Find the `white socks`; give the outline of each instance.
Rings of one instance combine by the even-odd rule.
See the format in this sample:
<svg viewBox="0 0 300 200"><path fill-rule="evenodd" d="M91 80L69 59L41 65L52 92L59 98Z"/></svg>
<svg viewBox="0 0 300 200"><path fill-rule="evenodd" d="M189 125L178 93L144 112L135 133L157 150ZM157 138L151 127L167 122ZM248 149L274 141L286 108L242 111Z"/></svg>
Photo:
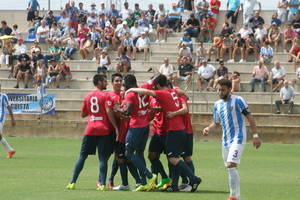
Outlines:
<svg viewBox="0 0 300 200"><path fill-rule="evenodd" d="M240 179L239 174L237 170L237 168L229 168L227 169L228 173L229 181L230 192L230 196L233 197L237 197L235 198L240 199Z"/></svg>
<svg viewBox="0 0 300 200"><path fill-rule="evenodd" d="M8 143L4 137L3 136L1 141L0 141L5 148L6 148L8 152L13 151L13 149Z"/></svg>

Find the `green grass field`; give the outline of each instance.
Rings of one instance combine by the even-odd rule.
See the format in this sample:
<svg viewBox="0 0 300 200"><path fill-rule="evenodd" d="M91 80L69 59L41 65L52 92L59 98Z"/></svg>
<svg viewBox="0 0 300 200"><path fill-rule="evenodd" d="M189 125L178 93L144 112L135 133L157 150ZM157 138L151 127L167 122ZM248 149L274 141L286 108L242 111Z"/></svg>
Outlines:
<svg viewBox="0 0 300 200"><path fill-rule="evenodd" d="M100 192L95 190L95 185L98 174L98 162L95 156L89 157L76 185L77 189L73 191L66 190L65 187L70 179L73 166L79 152L81 140L77 139L15 138L11 138L7 137L8 141L16 148L17 152L14 158L9 160L5 158L6 151L1 146L0 151L0 200L64 200L87 199L91 200L96 199L111 199L166 200L170 199L175 200L179 199L198 200L223 200L228 197L227 174L222 162L220 150L220 143L216 142L195 142L194 155L194 162L197 172L203 179L203 183L196 193L175 193L153 192L143 192L139 193L129 192L110 191ZM300 160L299 155L300 149L300 145L276 144L263 144L262 149L256 150L248 145L244 153L241 165L239 169L241 180L241 192L243 200L296 200L300 199ZM120 183L119 173L116 178L115 183ZM131 185L134 185L133 179L130 180ZM161 159L165 162L165 158Z"/></svg>

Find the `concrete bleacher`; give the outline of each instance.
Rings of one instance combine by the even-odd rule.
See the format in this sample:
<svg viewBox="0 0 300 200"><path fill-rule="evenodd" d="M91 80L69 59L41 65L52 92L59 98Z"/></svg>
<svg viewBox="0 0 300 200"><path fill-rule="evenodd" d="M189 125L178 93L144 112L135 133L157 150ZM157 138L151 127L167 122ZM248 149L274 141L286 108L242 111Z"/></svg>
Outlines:
<svg viewBox="0 0 300 200"><path fill-rule="evenodd" d="M77 51L73 61L66 61L67 64L71 66L73 77L71 84L71 89L64 89L65 84L61 83L61 89L49 88L46 93L56 94L57 98L57 111L55 115L16 115L17 126L11 129L8 122L4 128L7 129L6 134L16 136L60 137L79 137L84 130L85 120L80 118L80 111L82 100L88 92L93 89L92 78L96 71L97 67L97 63L93 61L82 61ZM300 94L296 95L294 111L295 114L287 115L288 114L274 115L275 109L274 101L279 98L278 93L271 93L268 85L268 92L263 92L257 87L256 92L250 93L250 87L249 83L251 76L252 69L255 63L251 57L250 62L240 63L224 63L230 72L237 71L241 72L241 92L235 93L246 99L257 123L259 131L262 135L263 140L268 141L295 142L300 138L300 125L296 124L300 117ZM151 53L149 61L142 61L143 55L139 54L138 59L132 62L132 73L134 73L141 84L146 81L154 74L147 71L149 67L154 67L158 68L162 63L164 57L168 57L175 68L177 68L176 59L178 51L178 42L181 37L181 33L174 33L169 35L167 43L160 44L151 43ZM197 86L195 85L187 91L190 97L190 109L196 136L200 136L201 130L212 121L212 112L213 104L218 98L216 92L196 91L190 91ZM0 70L0 75L1 91L7 93L35 93L35 89L31 88L27 89L13 89L16 83L15 79L8 79L9 70L3 67ZM288 54L281 52L275 53L274 60L279 60L286 71L288 80L293 80L296 76L293 70L292 63L288 63ZM11 25L13 22L20 24L21 19L17 13L10 13L11 18L7 20ZM113 61L111 66L115 66L116 52L109 52ZM48 50L46 44L41 44L43 53L47 54ZM215 62L215 58L213 55L211 64L218 68L218 63ZM268 19L271 12L264 12L263 16ZM282 106L283 113L286 113L286 106ZM19 27L23 30L24 24ZM197 48L196 42L193 49ZM209 44L204 44L207 49ZM216 133L212 137L218 137ZM219 23L217 30L221 27ZM3 17L8 16L7 12ZM108 76L112 73L108 71ZM296 88L297 93L300 90ZM22 82L20 87L23 88ZM27 44L29 48L31 44ZM4 12L0 11L0 14Z"/></svg>

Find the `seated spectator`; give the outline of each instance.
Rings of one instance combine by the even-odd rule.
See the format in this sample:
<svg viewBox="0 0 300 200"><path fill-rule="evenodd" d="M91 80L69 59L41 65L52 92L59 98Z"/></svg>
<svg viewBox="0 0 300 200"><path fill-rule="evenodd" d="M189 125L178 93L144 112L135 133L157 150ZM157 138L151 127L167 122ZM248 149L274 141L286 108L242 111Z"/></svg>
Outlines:
<svg viewBox="0 0 300 200"><path fill-rule="evenodd" d="M267 41L266 40L263 44L263 45L260 50L260 59L262 59L265 64L267 64L271 63L274 53L273 55L273 48L271 47L269 42Z"/></svg>
<svg viewBox="0 0 300 200"><path fill-rule="evenodd" d="M109 68L110 70L111 60L109 54L108 56L108 51L106 47L105 49L103 49L100 56L99 57L99 61L98 63L99 65L97 69L97 73L99 74L101 73L106 74L106 72Z"/></svg>
<svg viewBox="0 0 300 200"><path fill-rule="evenodd" d="M203 43L201 42L200 42L198 47L196 51L196 56L197 56L195 65L197 68L200 67L201 63L202 65L203 60L205 60L207 55L207 50L203 47Z"/></svg>
<svg viewBox="0 0 300 200"><path fill-rule="evenodd" d="M291 43L292 45L293 41L293 40L296 36L296 31L292 28L291 24L287 24L287 28L288 29L284 30L283 35L283 48L285 52L286 53L290 51L290 50L287 46L288 43Z"/></svg>
<svg viewBox="0 0 300 200"><path fill-rule="evenodd" d="M218 81L225 78L227 79L229 78L228 73L228 68L224 65L224 61L222 60L220 60L219 63L219 67L216 71L217 78L214 81L213 88L216 89L218 84Z"/></svg>
<svg viewBox="0 0 300 200"><path fill-rule="evenodd" d="M104 12L103 14L102 12L99 16L98 23L97 21L99 29L98 31L100 32L104 32L102 31L104 30L106 26L106 21Z"/></svg>
<svg viewBox="0 0 300 200"><path fill-rule="evenodd" d="M10 73L9 77L12 77L12 74L14 70L14 66L13 64L14 60L18 59L18 56L22 54L27 53L27 48L25 44L24 45L24 40L21 38L20 37L17 41L17 44L14 45L13 51L13 55L10 57L12 65L11 69L11 73Z"/></svg>
<svg viewBox="0 0 300 200"><path fill-rule="evenodd" d="M169 64L169 60L166 56L164 59L164 64L161 65L159 69L159 73L165 75L172 83L174 80L174 69L173 65Z"/></svg>
<svg viewBox="0 0 300 200"><path fill-rule="evenodd" d="M59 75L61 70L60 71L60 66L58 65L56 60L52 59L51 61L50 59L50 65L48 67L46 82L47 87L48 87L52 84L55 83L57 89L58 87L59 89L59 84L60 76L57 75Z"/></svg>
<svg viewBox="0 0 300 200"><path fill-rule="evenodd" d="M293 109L295 96L294 90L292 86L290 86L288 81L284 81L284 87L281 88L280 93L280 100L276 100L275 103L277 110L276 114L280 114L281 113L280 109L280 105L285 104L289 104L288 113L291 114L293 113Z"/></svg>
<svg viewBox="0 0 300 200"><path fill-rule="evenodd" d="M186 25L186 27L184 31L187 32L190 37L194 37L197 38L199 34L200 26L200 24L198 20L196 19L194 14L192 14L194 13L190 14L190 17L187 21L185 25Z"/></svg>
<svg viewBox="0 0 300 200"><path fill-rule="evenodd" d="M225 34L232 35L233 33L233 28L228 25L230 24L226 22L224 23L223 24L220 35L227 35Z"/></svg>
<svg viewBox="0 0 300 200"><path fill-rule="evenodd" d="M24 84L25 86L23 87L28 88L28 84L31 73L31 67L27 61L27 59L26 58L22 58L20 63L17 65L16 70L17 78L16 76L17 82L17 83L15 87L13 88L19 88L19 84L22 79L24 79Z"/></svg>
<svg viewBox="0 0 300 200"><path fill-rule="evenodd" d="M230 79L232 83L232 88L231 92L239 92L240 90L240 81L241 81L240 77L240 73L236 71L234 71L231 77L230 78Z"/></svg>
<svg viewBox="0 0 300 200"><path fill-rule="evenodd" d="M131 37L133 40L133 44L135 45L138 39L141 35L142 32L144 32L140 26L139 28L139 25L137 21L136 22L135 20L134 25L135 26L131 27L130 32Z"/></svg>
<svg viewBox="0 0 300 200"><path fill-rule="evenodd" d="M101 34L96 40L94 43L94 59L95 57L97 61L98 60L100 55L104 49L108 50L109 46L109 41L106 39L104 34Z"/></svg>
<svg viewBox="0 0 300 200"><path fill-rule="evenodd" d="M46 22L47 21L43 20L42 19L41 24L37 29L37 31L36 38L37 42L42 43L44 43L47 37L48 39L49 35L49 28L50 27L46 26Z"/></svg>
<svg viewBox="0 0 300 200"><path fill-rule="evenodd" d="M148 36L147 37L145 32L142 32L141 35L137 41L133 52L133 58L136 58L136 53L139 52L144 52L144 60L147 60L149 56L150 46L150 40Z"/></svg>
<svg viewBox="0 0 300 200"><path fill-rule="evenodd" d="M21 33L18 28L18 26L19 25L15 24L13 26L11 35L15 37L16 38L13 38L14 43L16 43L18 39L23 39L23 37Z"/></svg>
<svg viewBox="0 0 300 200"><path fill-rule="evenodd" d="M122 51L124 51L128 53L126 54L130 57L132 57L132 55L134 47L133 41L130 37L130 33L126 33L124 37L124 39L121 43L121 44L118 49L118 57L120 57ZM137 58L133 57L133 61L134 60Z"/></svg>
<svg viewBox="0 0 300 200"><path fill-rule="evenodd" d="M99 26L96 12L91 12L87 18L87 22L86 23L88 27L91 26L96 27L94 26Z"/></svg>
<svg viewBox="0 0 300 200"><path fill-rule="evenodd" d="M32 63L31 66L35 67L37 66L37 62L40 60L44 60L44 61L46 64L49 62L45 61L45 58L44 56L38 48L36 48L36 49L32 54L32 60L31 58Z"/></svg>
<svg viewBox="0 0 300 200"><path fill-rule="evenodd" d="M87 39L88 33L89 35L89 30L85 25L85 23L80 23L79 29L78 32L77 37L80 47L81 48L82 48L84 44Z"/></svg>
<svg viewBox="0 0 300 200"><path fill-rule="evenodd" d="M60 18L58 22L57 22L59 26L62 33L63 34L65 30L68 26L69 22L69 19L64 11L63 10L60 14Z"/></svg>
<svg viewBox="0 0 300 200"><path fill-rule="evenodd" d="M116 72L124 72L125 76L128 73L131 68L131 58L127 56L126 57L126 52L122 51L124 52L121 52L121 56L117 58L116 57L117 62L116 67Z"/></svg>
<svg viewBox="0 0 300 200"><path fill-rule="evenodd" d="M62 35L60 30L57 25L57 23L53 23L51 28L50 31L50 37L48 38L46 38L46 43L48 46L55 40L57 40L59 43L61 40Z"/></svg>
<svg viewBox="0 0 300 200"><path fill-rule="evenodd" d="M213 14L213 16L215 19L219 19L218 18L220 12L221 2L220 0L210 0L209 5L210 5L210 9Z"/></svg>
<svg viewBox="0 0 300 200"><path fill-rule="evenodd" d="M132 14L134 13L130 14L128 18L125 20L127 23L128 28L130 29L134 26L134 22L137 22L139 25L139 21L134 18L134 14ZM145 30L142 28L141 26L142 30Z"/></svg>
<svg viewBox="0 0 300 200"><path fill-rule="evenodd" d="M176 30L180 29L181 17L181 13L179 9L178 7L177 9L177 3L172 3L172 7L168 12L168 27L174 31L175 33L176 31Z"/></svg>
<svg viewBox="0 0 300 200"><path fill-rule="evenodd" d="M241 58L239 62L242 63L242 62L246 62L245 55L245 51L246 43L245 39L244 39L240 36L242 35L238 33L236 36L235 40L234 38L233 46L232 59L227 62L235 62L235 58L238 51L240 51L241 55Z"/></svg>
<svg viewBox="0 0 300 200"><path fill-rule="evenodd" d="M156 15L156 10L153 9L153 5L152 4L148 4L148 11L147 9L146 14L149 20L150 20L150 24L152 24L153 26L154 21L155 13Z"/></svg>
<svg viewBox="0 0 300 200"><path fill-rule="evenodd" d="M39 16L39 11L34 11L34 18L31 20L30 27L28 30L28 33L36 33L38 28L39 27L41 22L43 19L43 18Z"/></svg>
<svg viewBox="0 0 300 200"><path fill-rule="evenodd" d="M70 32L71 33L75 35L73 36L76 36L76 30L72 27L71 23L68 23L68 24L64 31L63 37L64 39L69 37Z"/></svg>
<svg viewBox="0 0 300 200"><path fill-rule="evenodd" d="M119 18L120 16L119 14L119 10L117 10L115 4L111 4L111 8L108 12L108 18L110 18L114 17Z"/></svg>
<svg viewBox="0 0 300 200"><path fill-rule="evenodd" d="M134 7L135 7L133 11L134 17L135 19L139 19L141 17L142 11L140 8L138 3L135 3Z"/></svg>
<svg viewBox="0 0 300 200"><path fill-rule="evenodd" d="M64 53L62 57L66 60L70 60L72 59L72 55L78 50L79 46L79 45L73 33L70 33L68 38L64 39L63 42L65 45L65 49Z"/></svg>
<svg viewBox="0 0 300 200"><path fill-rule="evenodd" d="M114 37L114 29L109 21L108 22L107 20L105 29L103 33L103 34L106 40L110 42L112 42L112 38Z"/></svg>
<svg viewBox="0 0 300 200"><path fill-rule="evenodd" d="M0 36L7 35L11 35L11 34L13 30L9 27L8 26L6 21L1 21Z"/></svg>
<svg viewBox="0 0 300 200"><path fill-rule="evenodd" d="M82 47L80 47L79 52L83 60L87 60L89 55L92 51L93 47L93 43L91 39L91 36L92 35L88 34L86 39L85 42L84 42Z"/></svg>
<svg viewBox="0 0 300 200"><path fill-rule="evenodd" d="M182 61L179 65L178 69L178 73L177 76L173 77L176 79L174 79L177 85L178 83L178 81L184 81L185 84L184 89L187 90L190 85L191 81L191 79L193 72L194 68L192 64L190 62L188 57L184 57L183 56Z"/></svg>
<svg viewBox="0 0 300 200"><path fill-rule="evenodd" d="M207 14L209 10L209 3L205 0L200 0L202 1L197 1L194 6L195 8L195 16L197 20L201 23L203 22L203 19L207 17Z"/></svg>
<svg viewBox="0 0 300 200"><path fill-rule="evenodd" d="M249 34L253 33L252 29L250 27L249 29L249 24L248 22L244 22L243 25L243 26L239 31L240 36L241 34L241 38L243 38L245 40L248 38Z"/></svg>
<svg viewBox="0 0 300 200"><path fill-rule="evenodd" d="M156 35L156 41L155 41L156 43L161 42L164 43L167 39L167 23L168 23L166 18L164 14L162 14L157 22ZM160 41L160 34L163 39Z"/></svg>
<svg viewBox="0 0 300 200"><path fill-rule="evenodd" d="M213 87L215 74L216 74L216 70L214 66L210 64L207 63L207 60L204 60L202 63L202 67L201 65L198 69L198 86L197 90L202 90L204 89L203 86L204 83L207 83L207 86L206 91L208 91Z"/></svg>
<svg viewBox="0 0 300 200"><path fill-rule="evenodd" d="M124 37L126 33L130 33L130 29L128 28L126 20L125 22L124 20L120 26L119 24L115 30L114 35L114 37L112 39L112 48L113 50L117 50L117 44L121 43L124 38Z"/></svg>
<svg viewBox="0 0 300 200"><path fill-rule="evenodd" d="M191 38L187 32L184 32L183 35L183 37L181 38L179 43L178 46L180 49L182 46L182 44L184 44L188 47L190 48L191 52L193 52L193 43Z"/></svg>
<svg viewBox="0 0 300 200"><path fill-rule="evenodd" d="M264 64L262 60L260 60L259 62L258 60L258 65L254 66L252 74L253 79L252 77L250 84L251 84L251 91L249 92L254 92L256 82L260 82L260 88L264 91L262 92L266 92L266 81L267 83L269 73L267 68Z"/></svg>
<svg viewBox="0 0 300 200"><path fill-rule="evenodd" d="M13 50L13 45L11 41L12 40L6 39L3 41L2 54L0 57L0 67L5 63L7 68L11 67L12 63L10 57L11 59L14 49Z"/></svg>
<svg viewBox="0 0 300 200"><path fill-rule="evenodd" d="M282 22L279 18L278 20L278 15L279 14L275 13L272 15L271 22L270 24L272 25L274 23L279 27L281 27Z"/></svg>
<svg viewBox="0 0 300 200"><path fill-rule="evenodd" d="M221 48L220 49L220 59L224 60L224 53L228 52L229 54L229 60L232 60L232 55L233 45L233 41L229 35L227 33L224 37Z"/></svg>
<svg viewBox="0 0 300 200"><path fill-rule="evenodd" d="M206 61L210 62L211 60L211 55L213 51L216 53L216 61L219 61L220 55L220 50L222 46L223 42L223 37L222 35L219 37L214 37L212 46L208 49L208 60Z"/></svg>
<svg viewBox="0 0 300 200"><path fill-rule="evenodd" d="M38 48L41 53L42 50L38 41L36 39L33 44L33 46L31 46L30 51L31 58L34 54L34 52L36 52Z"/></svg>
<svg viewBox="0 0 300 200"><path fill-rule="evenodd" d="M213 14L212 12L208 12L207 17L206 17L202 20L201 27L201 36L203 41L205 41L212 42L212 38L214 34L214 30L215 30L217 23L217 21L214 17L213 19ZM208 33L208 41L206 38Z"/></svg>
<svg viewBox="0 0 300 200"><path fill-rule="evenodd" d="M61 60L60 59L60 57L62 53L62 48L58 41L56 40L53 41L53 46L51 46L49 50L50 50L50 55L45 55L46 63L47 66L47 60L49 60L53 59L57 61Z"/></svg>
<svg viewBox="0 0 300 200"><path fill-rule="evenodd" d="M285 70L281 65L279 61L275 61L274 64L275 66L271 69L270 74L270 78L269 83L272 83L272 92L274 92L279 91L279 90L283 85L286 74Z"/></svg>
<svg viewBox="0 0 300 200"><path fill-rule="evenodd" d="M63 61L62 60L58 66L59 66L59 74L57 76L58 81L57 86L57 88L61 87L59 85L59 81L65 81L66 85L65 88L70 88L70 82L72 79L72 75L71 71L70 66L66 65L67 64Z"/></svg>
<svg viewBox="0 0 300 200"><path fill-rule="evenodd" d="M253 33L252 33L248 35L250 36L246 39L246 43L245 58L247 59L249 54L252 53L254 53L256 59L256 63L259 59L259 54L260 46L259 41L255 38Z"/></svg>
<svg viewBox="0 0 300 200"><path fill-rule="evenodd" d="M287 11L288 13L287 9L289 5L289 2L286 0L279 0L277 6L278 9L277 10L278 18L282 21L283 25L286 21L287 19Z"/></svg>
<svg viewBox="0 0 300 200"><path fill-rule="evenodd" d="M281 30L279 26L278 28L278 25L273 22L268 34L268 39L270 44L272 44L274 41L275 51L278 52L278 45L281 40Z"/></svg>
<svg viewBox="0 0 300 200"><path fill-rule="evenodd" d="M154 23L158 22L156 21L159 20L161 15L165 15L167 19L167 12L164 7L164 5L165 4L161 3L158 5L158 9L154 17L155 19Z"/></svg>
<svg viewBox="0 0 300 200"><path fill-rule="evenodd" d="M57 23L55 16L53 15L53 11L51 10L49 11L48 11L44 18L44 19L46 22L46 24L49 28L50 30L52 27L53 23Z"/></svg>
<svg viewBox="0 0 300 200"><path fill-rule="evenodd" d="M192 54L191 51L189 47L188 48L184 42L181 46L181 49L180 47L179 52L177 58L177 63L180 64L181 60L183 57L187 57L189 60L190 62L192 58Z"/></svg>
<svg viewBox="0 0 300 200"><path fill-rule="evenodd" d="M265 23L264 19L260 16L260 12L259 11L255 11L255 12L254 16L250 18L248 22L250 23L250 29L251 27L254 31L258 26L258 24L264 25Z"/></svg>
<svg viewBox="0 0 300 200"><path fill-rule="evenodd" d="M294 20L291 21L293 22L291 22L293 26L294 29L299 29L300 27L300 12L299 10Z"/></svg>
<svg viewBox="0 0 300 200"><path fill-rule="evenodd" d="M37 84L39 82L44 82L46 78L47 74L47 70L44 59L42 59L37 61L37 65L35 69L34 71L33 69L33 78L35 83Z"/></svg>
<svg viewBox="0 0 300 200"><path fill-rule="evenodd" d="M255 38L259 41L261 46L262 46L264 41L266 40L267 36L268 33L266 28L261 24L258 24L258 28L254 30L256 31L255 32L254 35L255 33Z"/></svg>
<svg viewBox="0 0 300 200"><path fill-rule="evenodd" d="M150 20L149 22L148 18L146 18L145 12L141 12L141 16L139 20L138 21L140 27L146 32L146 31L151 32L152 32L152 26L150 26Z"/></svg>

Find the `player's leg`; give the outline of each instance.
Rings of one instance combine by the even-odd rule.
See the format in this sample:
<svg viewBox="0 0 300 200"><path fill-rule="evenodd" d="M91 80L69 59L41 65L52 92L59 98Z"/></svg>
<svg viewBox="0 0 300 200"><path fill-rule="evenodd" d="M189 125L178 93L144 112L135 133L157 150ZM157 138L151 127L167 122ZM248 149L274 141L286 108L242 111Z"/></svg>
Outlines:
<svg viewBox="0 0 300 200"><path fill-rule="evenodd" d="M117 160L118 164L120 168L120 172L122 183L122 184L113 188L115 190L129 190L128 179L128 173L126 161L125 156L125 144L123 143L118 142L116 145L115 154L116 152Z"/></svg>
<svg viewBox="0 0 300 200"><path fill-rule="evenodd" d="M109 183L108 187L111 189L113 189L114 185L114 178L117 173L117 172L119 168L118 161L117 162L118 156L116 152L118 147L118 143L116 142L114 145L115 154L111 169L111 172L109 178Z"/></svg>
<svg viewBox="0 0 300 200"><path fill-rule="evenodd" d="M16 152L9 144L6 139L2 136L3 124L4 123L0 123L0 141L1 143L8 152L6 157L8 158L12 158L13 156Z"/></svg>

